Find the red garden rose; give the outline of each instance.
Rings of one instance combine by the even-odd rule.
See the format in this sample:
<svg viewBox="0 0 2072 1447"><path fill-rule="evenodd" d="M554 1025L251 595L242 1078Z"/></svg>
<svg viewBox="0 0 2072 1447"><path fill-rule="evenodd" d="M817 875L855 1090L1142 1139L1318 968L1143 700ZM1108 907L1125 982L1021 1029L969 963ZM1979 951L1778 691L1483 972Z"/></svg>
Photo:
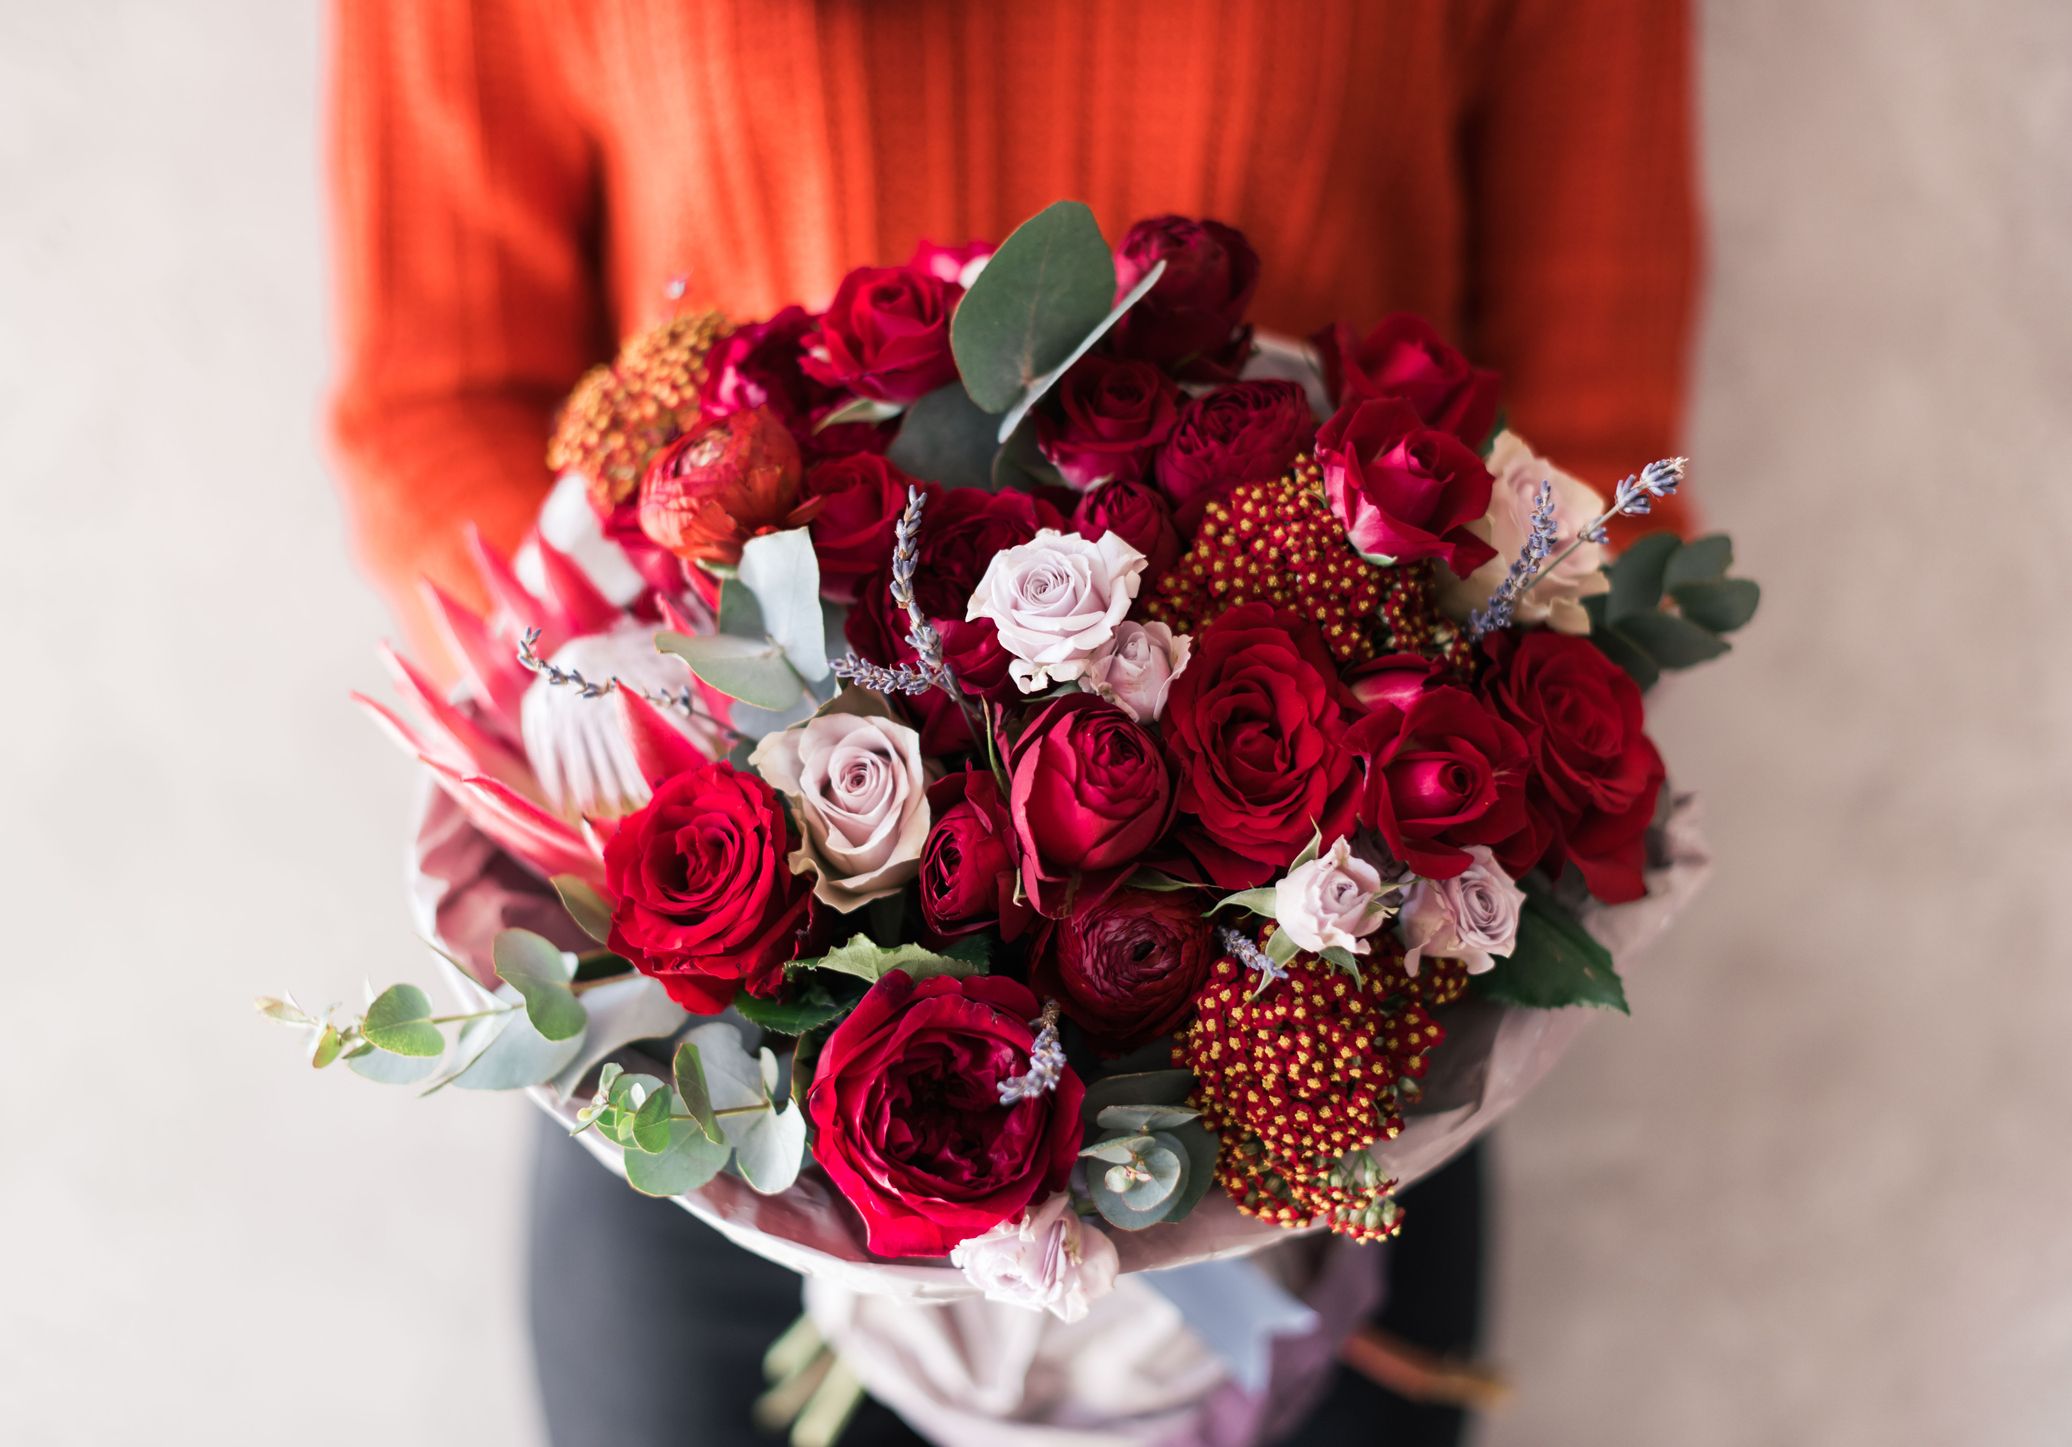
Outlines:
<svg viewBox="0 0 2072 1447"><path fill-rule="evenodd" d="M1437 684L1444 675L1439 662L1421 655L1404 653L1381 656L1356 666L1344 676L1344 682L1355 699L1365 708L1372 709L1389 705L1406 709L1413 699Z"/></svg>
<svg viewBox="0 0 2072 1447"><path fill-rule="evenodd" d="M950 342L950 318L961 289L921 269L864 267L852 271L842 280L813 340L803 366L815 379L883 402L908 403L957 378Z"/></svg>
<svg viewBox="0 0 2072 1447"><path fill-rule="evenodd" d="M811 537L820 568L823 596L846 603L855 602L861 581L889 565L896 523L905 506L907 491L913 480L876 454L854 453L814 463L805 473L804 496L820 501L820 510L811 523Z"/></svg>
<svg viewBox="0 0 2072 1447"><path fill-rule="evenodd" d="M969 597L995 554L1029 541L1043 528L1065 529L1065 520L1055 507L1027 493L1009 490L992 494L978 488L932 489L925 508L917 549L916 598L932 619L963 619Z"/></svg>
<svg viewBox="0 0 2072 1447"><path fill-rule="evenodd" d="M1308 845L1319 829L1327 841L1349 830L1356 798L1354 760L1343 745L1351 699L1338 682L1332 658L1313 627L1298 616L1261 601L1233 607L1195 635L1187 666L1172 682L1161 726L1175 765L1181 822L1175 837L1218 888L1248 888L1270 881Z"/></svg>
<svg viewBox="0 0 2072 1447"><path fill-rule="evenodd" d="M719 418L704 418L654 459L640 487L639 524L649 539L687 563L738 563L744 542L758 535L804 525L819 506L801 495L801 460L797 445L781 420L767 408L758 407Z"/></svg>
<svg viewBox="0 0 2072 1447"><path fill-rule="evenodd" d="M1506 864L1514 875L1542 862L1556 875L1566 862L1575 864L1591 894L1609 903L1625 903L1644 895L1645 838L1666 776L1663 760L1645 732L1641 691L1631 678L1585 638L1535 630L1492 635L1486 646L1495 664L1482 685L1491 706L1522 733L1530 760L1530 798L1534 811L1551 824L1552 840L1543 853L1531 844L1514 847Z"/></svg>
<svg viewBox="0 0 2072 1447"><path fill-rule="evenodd" d="M1474 367L1426 322L1412 313L1399 313L1384 318L1364 339L1356 339L1350 327L1341 322L1317 332L1311 340L1322 362L1328 392L1334 403L1392 397L1409 404L1427 426L1447 431L1472 448L1480 448L1495 424L1500 386L1497 373Z"/></svg>
<svg viewBox="0 0 2072 1447"><path fill-rule="evenodd" d="M923 240L918 246L907 264L910 269L926 273L948 283L958 283L971 264L991 257L996 247L990 242L974 241L955 246L947 246Z"/></svg>
<svg viewBox="0 0 2072 1447"><path fill-rule="evenodd" d="M758 407L768 407L802 443L811 436L812 420L843 400L843 392L807 375L803 366L806 344L818 328L820 319L792 304L765 321L742 326L722 341L714 353L711 387L703 401L707 416L720 417Z"/></svg>
<svg viewBox="0 0 2072 1447"><path fill-rule="evenodd" d="M917 888L923 916L929 928L942 938L953 938L996 926L1004 939L1016 939L1026 927L1032 914L1026 902L1016 900L1018 876L1013 825L1007 805L991 772L967 769L939 779L928 791L933 824L923 847Z"/></svg>
<svg viewBox="0 0 2072 1447"><path fill-rule="evenodd" d="M1304 388L1292 381L1256 380L1220 388L1188 401L1156 462L1156 480L1175 504L1186 510L1241 482L1279 478L1315 437L1316 426Z"/></svg>
<svg viewBox="0 0 2072 1447"><path fill-rule="evenodd" d="M1167 267L1150 292L1119 320L1110 335L1116 355L1150 360L1193 380L1231 381L1250 347L1250 328L1242 325L1259 281L1259 259L1242 232L1218 222L1167 215L1136 222L1115 253L1119 295L1125 292L1162 259Z"/></svg>
<svg viewBox="0 0 2072 1447"><path fill-rule="evenodd" d="M1183 548L1170 506L1156 490L1141 482L1115 480L1082 497L1072 519L1073 530L1091 540L1113 531L1146 557L1145 590L1172 570Z"/></svg>
<svg viewBox="0 0 2072 1447"><path fill-rule="evenodd" d="M805 1106L815 1131L814 1157L863 1220L868 1248L879 1256L940 1256L1065 1185L1081 1147L1083 1084L1068 1067L1053 1089L1002 1107L998 1093L1002 1082L1028 1070L1039 1004L1025 985L999 976L935 977L917 983L898 969L881 978L830 1035L816 1060Z"/></svg>
<svg viewBox="0 0 2072 1447"><path fill-rule="evenodd" d="M1348 401L1324 426L1317 436L1316 451L1331 508L1358 552L1405 562L1437 557L1462 578L1495 556L1493 548L1469 529L1488 512L1495 482L1478 456L1451 434L1425 426L1407 404L1393 400Z"/></svg>
<svg viewBox="0 0 2072 1447"><path fill-rule="evenodd" d="M1118 708L1087 693L1075 693L1048 702L1027 719L1009 754L1010 811L1019 846L1023 887L1029 903L1040 913L1053 917L1088 909L1113 891L1164 833L1173 815L1173 785L1156 741Z"/></svg>
<svg viewBox="0 0 2072 1447"><path fill-rule="evenodd" d="M1031 983L1041 996L1058 999L1063 1012L1107 1055L1120 1055L1175 1030L1189 1015L1194 997L1220 952L1211 942L1211 924L1202 916L1200 903L1181 893L1124 890L1078 915L1046 925L1032 958Z"/></svg>
<svg viewBox="0 0 2072 1447"><path fill-rule="evenodd" d="M1178 416L1180 395L1177 386L1155 366L1142 361L1116 361L1093 355L1078 362L1059 382L1053 397L1035 418L1037 446L1071 487L1083 492L1111 479L1136 480L1146 476L1155 450L1172 431Z"/></svg>
<svg viewBox="0 0 2072 1447"><path fill-rule="evenodd" d="M1526 826L1525 791L1526 746L1518 731L1465 689L1442 685L1417 693L1404 708L1384 702L1354 725L1346 741L1365 768L1359 820L1379 832L1397 858L1428 879L1453 878L1471 864L1469 845L1500 846Z"/></svg>
<svg viewBox="0 0 2072 1447"><path fill-rule="evenodd" d="M761 778L716 761L675 775L657 786L647 806L621 820L603 848L607 889L614 902L608 946L664 985L671 998L692 1013L716 1014L726 1009L743 983L756 993L768 993L781 981L781 965L796 956L799 932L810 920L811 880L795 876L785 862L792 846L787 818L775 794Z"/></svg>

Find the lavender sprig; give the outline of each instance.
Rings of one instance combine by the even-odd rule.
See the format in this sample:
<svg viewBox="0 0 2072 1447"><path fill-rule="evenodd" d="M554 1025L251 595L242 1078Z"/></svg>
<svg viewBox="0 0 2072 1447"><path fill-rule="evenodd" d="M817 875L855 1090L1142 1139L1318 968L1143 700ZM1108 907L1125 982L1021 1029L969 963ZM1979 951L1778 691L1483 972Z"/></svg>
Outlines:
<svg viewBox="0 0 2072 1447"><path fill-rule="evenodd" d="M1029 1070L1001 1081L997 1087L999 1104L1009 1106L1028 1099L1033 1099L1055 1088L1067 1064L1066 1056L1059 1038L1057 1005L1054 1000L1047 1002L1037 1023L1041 1027L1031 1046Z"/></svg>
<svg viewBox="0 0 2072 1447"><path fill-rule="evenodd" d="M583 699L600 699L618 690L633 693L657 707L675 710L706 725L722 729L737 738L742 736L710 716L688 685L673 691L650 691L632 688L615 676L600 682L591 679L576 668L562 666L542 657L536 650L543 631L534 626L523 631L516 655L520 665L554 686L573 687Z"/></svg>
<svg viewBox="0 0 2072 1447"><path fill-rule="evenodd" d="M1509 626L1513 620L1518 597L1544 564L1554 545L1556 534L1553 493L1550 479L1543 479L1535 495L1528 532L1520 551L1485 607L1470 613L1469 637L1478 640L1488 633Z"/></svg>
<svg viewBox="0 0 2072 1447"><path fill-rule="evenodd" d="M1228 952L1248 968L1261 975L1258 987L1262 991L1268 986L1287 977L1286 967L1272 958L1245 934L1234 928L1226 927L1220 930L1219 938Z"/></svg>
<svg viewBox="0 0 2072 1447"><path fill-rule="evenodd" d="M904 664L888 667L871 663L852 652L832 662L832 672L841 680L878 693L919 695L937 686L939 681L916 664Z"/></svg>

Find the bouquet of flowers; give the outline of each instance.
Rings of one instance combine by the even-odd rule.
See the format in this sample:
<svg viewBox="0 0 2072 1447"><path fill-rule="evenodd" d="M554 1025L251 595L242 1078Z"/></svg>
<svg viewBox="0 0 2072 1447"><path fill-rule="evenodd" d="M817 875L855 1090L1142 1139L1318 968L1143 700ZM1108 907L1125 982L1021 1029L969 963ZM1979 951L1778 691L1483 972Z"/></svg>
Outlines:
<svg viewBox="0 0 2072 1447"><path fill-rule="evenodd" d="M924 248L905 266L854 270L819 315L792 306L759 323L683 314L632 340L570 396L549 459L562 478L517 557L476 547L492 608L481 616L432 591L463 681L450 697L401 657L389 659L415 719L361 701L432 777L412 875L422 926L460 987L453 1010L400 983L345 1020L272 999L261 1008L309 1035L312 1057L385 1082L528 1090L645 1193L676 1198L745 1244L852 1292L911 1301L985 1297L1083 1319L1130 1273L1240 1254L1307 1232L1367 1243L1404 1229L1394 1187L1449 1156L1531 1086L1573 1032L1574 1005L1626 1008L1615 960L1659 928L1699 875L1705 856L1645 726L1643 694L1662 674L1718 655L1757 605L1723 538L1611 537L1683 480L1683 459L1649 462L1606 497L1543 460L1503 424L1498 385L1413 316L1324 330L1304 346L1255 337L1245 318L1260 263L1238 231L1174 216L1137 223L1112 254L1086 207L1054 204L995 247Z"/></svg>

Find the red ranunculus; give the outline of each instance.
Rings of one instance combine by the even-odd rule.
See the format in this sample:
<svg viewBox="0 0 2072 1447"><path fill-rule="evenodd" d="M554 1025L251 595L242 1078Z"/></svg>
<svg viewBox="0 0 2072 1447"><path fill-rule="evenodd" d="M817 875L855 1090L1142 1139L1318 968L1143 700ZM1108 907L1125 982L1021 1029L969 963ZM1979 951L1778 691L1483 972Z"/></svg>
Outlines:
<svg viewBox="0 0 2072 1447"><path fill-rule="evenodd" d="M1632 679L1585 638L1536 629L1522 635L1508 631L1491 636L1485 645L1495 664L1482 683L1485 695L1498 713L1522 732L1530 758L1530 802L1551 827L1551 840L1530 839L1499 852L1514 876L1541 862L1557 875L1565 863L1574 863L1591 893L1610 904L1628 902L1644 895L1645 838L1666 776L1663 760L1645 732L1641 693Z"/></svg>
<svg viewBox="0 0 2072 1447"><path fill-rule="evenodd" d="M897 520L905 507L911 479L880 457L869 453L854 453L817 462L806 471L803 495L822 504L811 524L811 537L820 568L822 595L840 602L854 603L862 580L889 566Z"/></svg>
<svg viewBox="0 0 2072 1447"><path fill-rule="evenodd" d="M692 1013L716 1014L726 1009L743 983L754 993L769 993L781 982L781 966L797 954L799 932L810 921L811 880L793 874L786 861L792 847L786 815L775 794L760 777L716 761L675 775L658 786L646 807L621 820L603 848L607 889L614 902L608 946L664 985L671 998Z"/></svg>
<svg viewBox="0 0 2072 1447"><path fill-rule="evenodd" d="M1161 260L1167 267L1150 292L1119 320L1110 335L1115 354L1155 362L1190 380L1231 381L1250 347L1251 329L1243 323L1257 286L1260 268L1258 256L1240 231L1218 222L1167 215L1136 222L1115 253L1119 296Z"/></svg>
<svg viewBox="0 0 2072 1447"><path fill-rule="evenodd" d="M1201 914L1201 904L1184 893L1124 890L1078 915L1047 924L1032 956L1031 983L1040 995L1058 999L1062 1010L1104 1054L1120 1055L1175 1030L1188 1017L1195 992L1203 985L1219 951L1211 942L1211 925Z"/></svg>
<svg viewBox="0 0 2072 1447"><path fill-rule="evenodd" d="M805 525L819 508L801 495L801 460L797 445L781 420L769 408L759 407L717 418L705 418L654 458L641 486L638 515L641 528L652 541L687 563L738 563L744 542L758 535Z"/></svg>
<svg viewBox="0 0 2072 1447"><path fill-rule="evenodd" d="M1169 505L1157 491L1141 482L1115 480L1082 497L1072 519L1073 530L1091 540L1113 531L1146 557L1144 593L1169 572L1180 557L1182 543Z"/></svg>
<svg viewBox="0 0 2072 1447"><path fill-rule="evenodd" d="M1469 845L1499 846L1525 828L1525 744L1518 732L1465 689L1442 685L1415 694L1404 708L1384 701L1353 726L1346 741L1366 769L1359 819L1380 833L1396 857L1427 878L1452 878L1470 865Z"/></svg>
<svg viewBox="0 0 2072 1447"><path fill-rule="evenodd" d="M1037 912L1054 917L1085 910L1112 892L1165 832L1173 814L1173 790L1168 769L1155 740L1117 707L1084 692L1051 700L1027 719L1009 754L1010 812L1017 836L1025 895Z"/></svg>
<svg viewBox="0 0 2072 1447"><path fill-rule="evenodd" d="M953 938L988 928L998 928L1005 940L1019 937L1033 914L1025 901L1017 901L1016 843L1010 812L991 772L969 769L947 775L928 789L933 824L922 851L918 889L923 918L938 937Z"/></svg>
<svg viewBox="0 0 2072 1447"><path fill-rule="evenodd" d="M1480 448L1494 426L1501 383L1496 373L1473 366L1422 318L1406 312L1387 316L1361 341L1347 324L1337 323L1316 333L1311 340L1322 361L1327 390L1335 404L1375 398L1396 398L1410 405L1426 425L1452 433L1469 447Z"/></svg>
<svg viewBox="0 0 2072 1447"><path fill-rule="evenodd" d="M1407 404L1393 400L1348 401L1320 430L1315 448L1330 506L1358 552L1403 563L1431 557L1441 559L1457 576L1464 577L1495 556L1493 548L1469 529L1488 512L1495 482L1478 456L1451 434L1425 426Z"/></svg>
<svg viewBox="0 0 2072 1447"><path fill-rule="evenodd" d="M1313 440L1317 428L1303 387L1292 381L1255 380L1216 389L1188 402L1156 462L1156 480L1178 507L1189 511L1239 483L1278 478Z"/></svg>
<svg viewBox="0 0 2072 1447"><path fill-rule="evenodd" d="M786 424L802 447L810 436L812 420L843 400L843 392L807 375L803 366L806 344L819 326L819 318L792 304L765 321L742 326L718 344L711 367L712 383L702 402L707 416L720 417L765 406Z"/></svg>
<svg viewBox="0 0 2072 1447"><path fill-rule="evenodd" d="M1269 603L1253 602L1230 609L1196 634L1187 666L1172 682L1161 724L1175 765L1181 822L1175 837L1215 885L1233 889L1257 886L1275 877L1320 831L1327 842L1348 831L1357 797L1354 760L1343 745L1351 699L1338 681L1330 654L1310 623Z"/></svg>
<svg viewBox="0 0 2072 1447"><path fill-rule="evenodd" d="M842 280L814 338L803 366L815 379L875 400L905 404L957 378L950 342L950 317L962 289L923 270L863 267L852 271Z"/></svg>
<svg viewBox="0 0 2072 1447"><path fill-rule="evenodd" d="M1089 356L1072 367L1035 419L1038 447L1071 487L1083 492L1109 480L1138 480L1148 473L1154 452L1173 430L1179 411L1179 391L1173 382L1151 363Z"/></svg>
<svg viewBox="0 0 2072 1447"><path fill-rule="evenodd" d="M890 1257L938 1257L1065 1185L1081 1147L1083 1084L1068 1067L1054 1088L1004 1107L999 1100L1000 1084L1028 1070L1039 1004L1024 984L998 976L934 977L918 983L896 969L883 976L829 1036L817 1058L805 1105L814 1130L814 1157L863 1220L869 1250Z"/></svg>

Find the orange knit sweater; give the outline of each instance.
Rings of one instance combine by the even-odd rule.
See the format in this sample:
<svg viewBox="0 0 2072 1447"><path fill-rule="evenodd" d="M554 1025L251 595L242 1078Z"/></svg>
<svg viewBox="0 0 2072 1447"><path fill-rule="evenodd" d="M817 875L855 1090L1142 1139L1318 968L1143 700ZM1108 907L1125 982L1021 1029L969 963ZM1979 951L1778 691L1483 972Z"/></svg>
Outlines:
<svg viewBox="0 0 2072 1447"><path fill-rule="evenodd" d="M344 357L332 421L362 555L414 628L416 575L474 594L458 541L466 519L507 545L525 528L549 480L542 454L553 408L584 369L664 309L671 279L684 280L687 302L754 318L789 302L823 303L847 266L903 260L918 239L996 238L1055 198L1086 200L1114 238L1136 217L1170 211L1218 218L1246 230L1264 262L1254 321L1296 335L1339 316L1363 328L1393 308L1422 312L1503 377L1510 420L1541 451L1600 483L1673 449L1694 283L1687 16L1678 0L631 0L341 0L334 6L334 170Z"/></svg>

